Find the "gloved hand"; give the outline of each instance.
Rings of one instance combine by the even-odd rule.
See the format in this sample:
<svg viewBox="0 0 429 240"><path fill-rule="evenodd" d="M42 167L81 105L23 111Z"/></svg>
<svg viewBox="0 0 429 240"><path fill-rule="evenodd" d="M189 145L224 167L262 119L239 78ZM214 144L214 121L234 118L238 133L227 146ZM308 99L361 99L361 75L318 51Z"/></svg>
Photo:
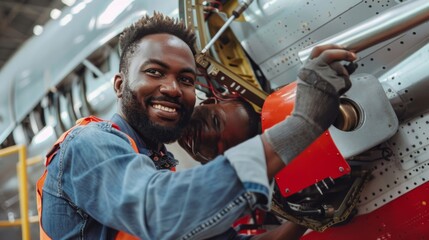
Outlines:
<svg viewBox="0 0 429 240"><path fill-rule="evenodd" d="M339 111L339 96L348 90L351 86L349 75L346 69L339 61L353 61L357 58L355 54L336 45L322 45L314 48L309 59L300 70L298 75L295 106L292 114L283 121L268 129L264 133L265 137L282 160L286 165L324 132L335 120Z"/></svg>

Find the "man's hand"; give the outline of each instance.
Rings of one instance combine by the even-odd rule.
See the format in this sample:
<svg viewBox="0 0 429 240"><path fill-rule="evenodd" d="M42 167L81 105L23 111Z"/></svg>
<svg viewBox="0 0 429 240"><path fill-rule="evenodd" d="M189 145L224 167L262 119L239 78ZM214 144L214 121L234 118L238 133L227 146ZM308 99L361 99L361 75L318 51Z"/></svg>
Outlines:
<svg viewBox="0 0 429 240"><path fill-rule="evenodd" d="M356 55L352 52L346 50L337 45L324 45L315 47L312 52L308 61L303 66L298 75L299 79L325 92L326 88L331 88L327 84L332 86L334 91L340 95L346 92L351 87L351 83L349 78L349 74L347 70L339 61L348 61L352 62L356 59ZM330 89L326 93L331 93Z"/></svg>
<svg viewBox="0 0 429 240"><path fill-rule="evenodd" d="M262 137L265 149L273 149L275 153L279 156L284 164L288 163L300 153L317 138L333 123L337 116L339 109L339 96L350 88L351 84L347 70L341 63L341 61L353 61L357 58L354 53L342 48L337 45L322 45L314 48L309 59L303 66L298 75L295 105L292 114L285 120L266 130ZM266 157L274 155L266 152Z"/></svg>
<svg viewBox="0 0 429 240"><path fill-rule="evenodd" d="M292 115L300 117L309 122L317 133L319 135L329 127L333 123L337 116L339 109L339 96L347 91L351 86L348 72L344 66L339 61L354 61L357 56L353 53L341 48L337 45L322 45L314 48L309 59L300 70L298 74L298 81L295 107Z"/></svg>

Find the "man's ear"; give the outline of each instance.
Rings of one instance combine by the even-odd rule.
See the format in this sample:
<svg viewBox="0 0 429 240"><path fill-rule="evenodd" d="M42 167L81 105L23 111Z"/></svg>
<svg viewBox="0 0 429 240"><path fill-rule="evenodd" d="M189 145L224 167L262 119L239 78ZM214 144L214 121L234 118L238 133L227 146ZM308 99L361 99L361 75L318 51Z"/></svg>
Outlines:
<svg viewBox="0 0 429 240"><path fill-rule="evenodd" d="M117 98L121 98L122 97L123 89L124 80L123 73L116 73L114 77L114 82L113 84L115 93L116 93Z"/></svg>

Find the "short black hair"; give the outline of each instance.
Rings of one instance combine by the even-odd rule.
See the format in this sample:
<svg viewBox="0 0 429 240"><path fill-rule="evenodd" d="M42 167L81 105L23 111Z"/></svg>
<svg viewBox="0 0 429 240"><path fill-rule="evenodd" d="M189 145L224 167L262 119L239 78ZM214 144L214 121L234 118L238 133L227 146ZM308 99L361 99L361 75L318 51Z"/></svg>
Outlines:
<svg viewBox="0 0 429 240"><path fill-rule="evenodd" d="M170 34L175 36L179 38L185 42L189 47L194 55L196 54L195 43L195 33L190 29L186 28L184 22L177 19L166 16L163 14L155 11L152 17L146 15L139 20L123 30L123 31L119 38L120 56L120 65L119 67L121 72L126 73L127 71L128 60L134 52L138 41L139 41L144 37L148 35L162 33Z"/></svg>
<svg viewBox="0 0 429 240"><path fill-rule="evenodd" d="M248 126L249 134L249 138L256 136L256 135L261 133L261 117L259 113L255 111L255 110L251 104L247 101L243 99L239 99L241 100L236 100L238 101L242 104L247 113L249 117L249 122Z"/></svg>

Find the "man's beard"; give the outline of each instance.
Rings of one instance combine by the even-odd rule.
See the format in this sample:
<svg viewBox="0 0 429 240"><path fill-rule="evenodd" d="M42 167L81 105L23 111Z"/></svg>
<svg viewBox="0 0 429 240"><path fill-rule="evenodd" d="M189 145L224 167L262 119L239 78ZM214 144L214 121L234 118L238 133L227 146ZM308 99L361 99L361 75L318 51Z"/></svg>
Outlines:
<svg viewBox="0 0 429 240"><path fill-rule="evenodd" d="M135 94L129 87L127 82L124 82L124 89L122 99L122 111L131 127L138 132L141 137L156 144L165 143L171 143L179 139L188 123L193 109L190 110L184 107L184 105L173 98L165 96L156 99L161 99L179 104L181 107L179 111L181 112L179 122L173 127L168 127L162 126L150 120L147 112L140 105ZM149 106L152 98L144 98L144 105Z"/></svg>

